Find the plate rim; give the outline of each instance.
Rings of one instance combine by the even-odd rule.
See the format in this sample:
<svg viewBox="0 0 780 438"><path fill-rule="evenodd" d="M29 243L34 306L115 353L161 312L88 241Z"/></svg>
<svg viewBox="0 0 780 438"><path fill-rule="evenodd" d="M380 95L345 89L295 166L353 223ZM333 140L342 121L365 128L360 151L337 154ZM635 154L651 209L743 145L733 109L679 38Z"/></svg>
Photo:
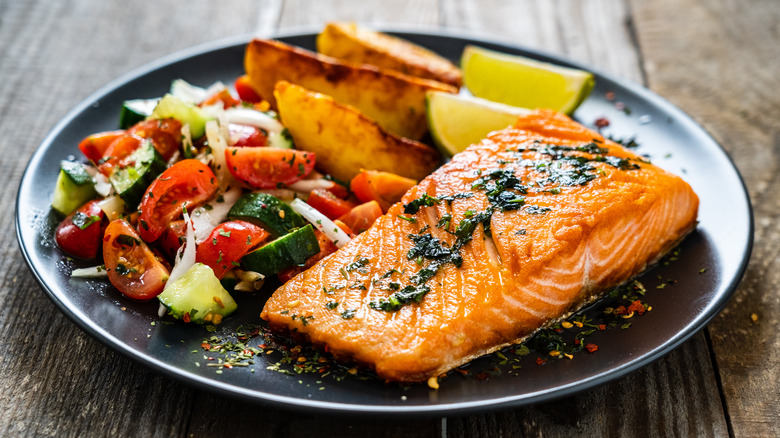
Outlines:
<svg viewBox="0 0 780 438"><path fill-rule="evenodd" d="M87 318L80 311L69 306L45 283L33 263L21 230L21 194L32 168L43 159L55 138L79 115L102 97L129 82L177 62L246 44L258 34L242 34L197 45L163 56L129 71L110 81L86 97L55 124L41 142L29 160L20 179L15 205L15 224L17 241L26 263L41 288L60 311L85 332L105 346L146 367L181 382L213 393L288 410L307 408L323 413L348 415L358 413L375 416L442 415L472 413L510 408L555 400L599 386L622 377L667 355L704 328L724 307L744 277L751 257L754 240L754 218L752 204L743 178L727 151L706 130L689 115L644 85L575 61L566 57L465 30L448 28L432 30L427 29L388 27L379 30L402 36L411 35L426 38L439 38L485 44L530 54L537 58L590 71L636 93L674 117L675 121L684 122L686 128L704 136L721 151L739 181L747 207L748 237L736 275L724 287L724 293L696 315L687 326L653 350L645 353L637 359L592 375L585 379L545 390L504 397L457 402L447 404L399 406L391 405L369 405L304 399L256 391L194 374L136 350ZM272 34L269 38L279 39L314 36L319 32L312 27L306 26Z"/></svg>

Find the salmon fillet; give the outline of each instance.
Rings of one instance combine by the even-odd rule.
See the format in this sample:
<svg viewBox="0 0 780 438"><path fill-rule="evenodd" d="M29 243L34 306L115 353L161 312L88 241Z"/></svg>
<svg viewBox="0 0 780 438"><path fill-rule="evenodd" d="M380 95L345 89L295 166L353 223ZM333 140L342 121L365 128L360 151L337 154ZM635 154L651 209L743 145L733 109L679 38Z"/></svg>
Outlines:
<svg viewBox="0 0 780 438"><path fill-rule="evenodd" d="M526 339L539 329L599 297L605 291L633 277L662 256L695 227L699 200L689 185L619 145L553 111L539 110L518 119L516 126L492 133L480 143L471 146L419 183L370 228L347 245L279 288L267 301L261 315L272 329L326 348L339 360L353 360L371 368L380 378L392 381L422 381L442 374L473 359Z"/></svg>

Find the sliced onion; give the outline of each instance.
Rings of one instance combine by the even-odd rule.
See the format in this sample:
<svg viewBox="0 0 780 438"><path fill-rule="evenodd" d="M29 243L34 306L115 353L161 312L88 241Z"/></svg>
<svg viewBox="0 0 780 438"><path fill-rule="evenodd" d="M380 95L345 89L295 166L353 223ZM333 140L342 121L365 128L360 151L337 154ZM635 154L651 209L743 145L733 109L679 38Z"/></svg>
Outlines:
<svg viewBox="0 0 780 438"><path fill-rule="evenodd" d="M110 195L113 190L113 187L107 177L98 171L98 169L94 167L85 165L84 168L87 173L92 177L94 185L95 190L99 195L104 197Z"/></svg>
<svg viewBox="0 0 780 438"><path fill-rule="evenodd" d="M75 269L71 273L71 278L100 278L107 277L107 271L104 264L98 266Z"/></svg>
<svg viewBox="0 0 780 438"><path fill-rule="evenodd" d="M228 186L237 186L235 181L227 166L225 155L226 148L228 147L226 133L224 136L217 121L210 121L206 123L206 134L211 150L212 160L212 167L219 182L220 190L226 190Z"/></svg>
<svg viewBox="0 0 780 438"><path fill-rule="evenodd" d="M279 121L268 115L262 112L246 108L235 107L225 110L226 119L229 123L233 123L252 126L260 128L266 131L271 135L281 133L284 127Z"/></svg>
<svg viewBox="0 0 780 438"><path fill-rule="evenodd" d="M112 221L119 218L124 212L125 208L125 204L123 200L117 195L112 195L106 197L102 200L98 202L98 206L103 210L109 220Z"/></svg>
<svg viewBox="0 0 780 438"><path fill-rule="evenodd" d="M242 192L241 188L235 187L222 194L222 202L213 201L207 204L209 207L203 206L193 209L192 220L195 231L195 240L198 244L204 241L208 237L215 227L226 220L228 212L241 196Z"/></svg>
<svg viewBox="0 0 780 438"><path fill-rule="evenodd" d="M184 245L180 247L176 257L175 264L166 283L165 290L170 285L183 276L195 263L196 255L195 232L189 215L185 210L184 215L186 230L185 229L186 240Z"/></svg>
<svg viewBox="0 0 780 438"><path fill-rule="evenodd" d="M299 199L294 199L289 205L298 213L311 223L319 230L327 236L337 247L341 248L351 240L349 236L332 221L317 210Z"/></svg>

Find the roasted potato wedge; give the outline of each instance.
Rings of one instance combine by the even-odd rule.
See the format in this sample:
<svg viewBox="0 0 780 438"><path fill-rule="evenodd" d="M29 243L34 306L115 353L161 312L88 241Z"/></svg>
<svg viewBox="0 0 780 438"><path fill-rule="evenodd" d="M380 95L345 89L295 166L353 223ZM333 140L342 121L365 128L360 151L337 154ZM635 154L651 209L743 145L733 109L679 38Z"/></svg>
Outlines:
<svg viewBox="0 0 780 438"><path fill-rule="evenodd" d="M460 69L454 64L445 58L431 51L406 40L358 26L353 23L328 23L325 28L317 37L317 50L322 54L343 60L361 64L370 64L382 68L395 70L408 75L430 79L449 84L456 87L462 87L462 77Z"/></svg>
<svg viewBox="0 0 780 438"><path fill-rule="evenodd" d="M340 103L354 106L387 130L407 138L418 140L428 131L425 110L425 93L429 90L456 92L456 88L439 82L413 77L390 71L384 71L374 67L341 62L335 59L276 41L255 39L248 45L245 56L245 68L253 88L264 98L269 100L273 108L277 107L273 92L276 82L283 80L300 85L308 89L329 95Z"/></svg>
<svg viewBox="0 0 780 438"><path fill-rule="evenodd" d="M318 169L344 181L349 181L363 169L386 171L409 178L420 180L429 174L440 164L441 156L436 150L424 144L385 131L375 122L355 108L335 101L332 97L312 91L285 81L279 81L273 93L277 103L280 117L292 136L297 148L315 153Z"/></svg>

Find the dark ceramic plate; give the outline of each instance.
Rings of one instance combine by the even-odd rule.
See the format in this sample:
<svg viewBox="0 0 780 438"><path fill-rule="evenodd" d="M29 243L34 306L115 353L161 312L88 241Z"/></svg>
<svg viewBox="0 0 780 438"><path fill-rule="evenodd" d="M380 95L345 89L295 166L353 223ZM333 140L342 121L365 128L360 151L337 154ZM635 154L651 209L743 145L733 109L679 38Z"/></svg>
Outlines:
<svg viewBox="0 0 780 438"><path fill-rule="evenodd" d="M589 126L599 117L607 117L612 124L604 132L617 137L636 136L641 152L649 155L656 164L687 179L701 198L699 226L681 245L681 257L671 264L657 266L641 277L648 290L646 301L654 307L626 330L615 329L597 333L591 338L600 348L596 354L580 354L573 360L554 360L538 367L533 353L520 361L520 370L500 365L485 381L456 374L446 378L437 392L420 385L405 388L371 379L348 378L342 381L311 374L289 375L266 369L278 356L259 357L252 368L236 368L217 374L214 367L206 367L200 343L212 333L193 325L156 323L157 303L137 303L125 299L105 281L69 280L69 271L75 266L53 245L52 234L58 221L49 209L60 160L79 155L77 143L88 134L117 128L118 110L123 100L164 95L173 79L180 78L204 87L218 80L228 82L243 73L243 50L248 37L200 47L168 57L112 82L79 105L52 130L31 159L20 186L17 203L17 233L21 248L36 278L55 304L81 328L113 349L153 369L208 390L279 407L347 413L399 414L404 413L439 414L461 413L547 401L613 380L662 357L705 326L724 305L744 273L752 245L752 211L742 180L728 156L711 137L686 114L642 86L596 71L597 85L590 98L577 111L576 118ZM509 45L440 34L399 33L409 39L455 60L468 43L566 65L589 69L557 57ZM263 296L239 299L239 311L227 320L216 334L227 334L243 323L258 323ZM314 47L314 33L281 37L283 41L308 48ZM489 357L471 363L472 375L495 369L497 360ZM659 278L677 281L659 290ZM616 101L607 100L607 93L613 91ZM614 101L623 102L624 110L619 109Z"/></svg>

